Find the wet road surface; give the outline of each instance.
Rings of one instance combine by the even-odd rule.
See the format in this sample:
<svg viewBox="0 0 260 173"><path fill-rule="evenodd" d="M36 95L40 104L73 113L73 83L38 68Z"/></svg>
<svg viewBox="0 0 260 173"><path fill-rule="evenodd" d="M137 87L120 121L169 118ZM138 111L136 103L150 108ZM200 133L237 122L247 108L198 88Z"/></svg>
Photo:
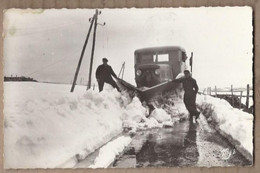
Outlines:
<svg viewBox="0 0 260 173"><path fill-rule="evenodd" d="M187 122L183 123L176 124L174 128L165 128L159 129L155 132L149 134L147 141L140 152L136 156L137 163L137 167L158 166L180 166L184 164L187 165L194 165L197 163L199 154L196 144L196 126L193 124L189 125Z"/></svg>
<svg viewBox="0 0 260 173"><path fill-rule="evenodd" d="M117 159L112 167L168 167L199 166L235 166L250 165L251 163L247 160L224 138L211 127L207 123L202 115L196 124L188 121L181 122L176 124L170 128L153 129L143 135L146 140L139 151L134 153L134 149L130 149Z"/></svg>

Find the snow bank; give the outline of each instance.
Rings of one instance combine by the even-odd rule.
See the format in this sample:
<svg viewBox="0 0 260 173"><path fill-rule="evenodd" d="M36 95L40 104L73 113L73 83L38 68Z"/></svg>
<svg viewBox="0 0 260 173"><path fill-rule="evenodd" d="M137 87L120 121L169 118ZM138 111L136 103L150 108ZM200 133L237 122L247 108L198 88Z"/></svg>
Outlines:
<svg viewBox="0 0 260 173"><path fill-rule="evenodd" d="M89 166L91 168L107 168L114 160L117 155L121 152L122 152L125 147L131 142L131 138L128 136L122 136L110 142L104 146L99 150L99 154L97 158L95 160L93 165Z"/></svg>
<svg viewBox="0 0 260 173"><path fill-rule="evenodd" d="M5 161L5 168L45 168L43 167L53 168L62 163L77 153L83 153L87 154L92 152L116 135L122 132L122 124L121 115L124 108L124 104L127 104L127 98L111 88L107 87L105 91L100 93L92 90L85 91L85 87L76 86L76 93L70 93L70 85L61 85L37 83L4 83L4 112L5 118L4 123L5 141L4 145Z"/></svg>
<svg viewBox="0 0 260 173"><path fill-rule="evenodd" d="M145 113L146 115L146 110L142 105L138 98L136 97L134 97L131 103L126 106L124 111L123 112L123 118L122 116L123 122L123 126L124 128L133 129L133 128L136 129L141 121L144 121L146 118Z"/></svg>
<svg viewBox="0 0 260 173"><path fill-rule="evenodd" d="M212 122L220 132L232 142L235 143L235 147L241 151L246 157L252 160L253 150L253 119L254 119L253 115L232 107L226 100L212 97L207 95L197 95L197 103L200 108L203 112L209 122Z"/></svg>
<svg viewBox="0 0 260 173"><path fill-rule="evenodd" d="M133 133L138 129L158 127L162 127L165 120L170 119L168 114L159 109L154 112L152 117L146 119L147 111L142 105L138 98L130 99L127 94L122 94L118 92L109 85L105 85L104 90L100 94L98 91L88 90L83 86L77 86L74 93L70 93L70 85L24 82L4 82L4 131L5 135L4 140L5 168L54 168L66 164L65 167L72 167L74 163L66 163L76 155L80 158L85 158L85 157L122 132L125 127L129 128Z"/></svg>
<svg viewBox="0 0 260 173"><path fill-rule="evenodd" d="M165 95L161 98L160 97L158 103L155 104L157 105L161 105L161 106L167 113L167 114L171 115L172 121L177 121L181 119L187 119L189 116L189 114L187 110L183 101L184 92L181 88L177 88L176 90Z"/></svg>

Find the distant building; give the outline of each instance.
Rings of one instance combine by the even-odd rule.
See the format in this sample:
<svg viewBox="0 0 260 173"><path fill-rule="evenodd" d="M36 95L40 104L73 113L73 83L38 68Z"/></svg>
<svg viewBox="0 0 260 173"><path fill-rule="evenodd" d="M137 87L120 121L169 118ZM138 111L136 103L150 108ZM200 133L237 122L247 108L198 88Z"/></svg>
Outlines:
<svg viewBox="0 0 260 173"><path fill-rule="evenodd" d="M29 81L38 82L38 81L32 78L28 77L20 76L21 77L15 76L16 77L11 76L11 77L4 76L4 81L8 82L9 81L19 81L17 82L22 81Z"/></svg>

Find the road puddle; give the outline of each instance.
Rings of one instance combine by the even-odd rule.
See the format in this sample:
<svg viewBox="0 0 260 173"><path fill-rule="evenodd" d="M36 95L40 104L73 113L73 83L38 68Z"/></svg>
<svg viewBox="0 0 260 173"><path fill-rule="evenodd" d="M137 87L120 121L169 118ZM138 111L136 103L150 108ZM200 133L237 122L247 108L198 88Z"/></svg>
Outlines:
<svg viewBox="0 0 260 173"><path fill-rule="evenodd" d="M148 137L146 142L140 152L136 155L137 163L137 167L155 167L153 166L159 167L164 166L168 167L173 166L191 166L196 164L198 160L198 156L199 156L197 147L196 142L196 124L190 123L188 120L183 122L177 123L174 127L170 128L164 128L158 129L154 133L150 133Z"/></svg>

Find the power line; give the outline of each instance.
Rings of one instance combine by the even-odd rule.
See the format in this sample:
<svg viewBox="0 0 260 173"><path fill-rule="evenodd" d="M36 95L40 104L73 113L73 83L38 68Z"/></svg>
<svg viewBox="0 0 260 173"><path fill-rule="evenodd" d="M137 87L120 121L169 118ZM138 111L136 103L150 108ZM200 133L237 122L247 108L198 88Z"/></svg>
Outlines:
<svg viewBox="0 0 260 173"><path fill-rule="evenodd" d="M69 58L67 57L72 57L69 55L73 54L71 52L71 54L54 62L43 67L42 68L35 71L27 74L29 76L44 70L52 66L54 66L54 65L59 63L63 61L63 60Z"/></svg>
<svg viewBox="0 0 260 173"><path fill-rule="evenodd" d="M3 33L4 33L6 38L12 38L24 36L29 36L37 34L42 34L49 33L60 32L60 28L63 28L72 25L72 22L69 23L62 23L58 25L46 26L38 27L24 28L18 27L12 28L12 26L11 26L6 29L5 28ZM10 37L9 32L13 31L16 33Z"/></svg>
<svg viewBox="0 0 260 173"><path fill-rule="evenodd" d="M49 67L53 66L54 65L62 61L62 60L66 58L60 59L60 60L48 65L38 70L37 70L31 73L27 74L29 76L48 68ZM67 57L66 57L67 58Z"/></svg>

